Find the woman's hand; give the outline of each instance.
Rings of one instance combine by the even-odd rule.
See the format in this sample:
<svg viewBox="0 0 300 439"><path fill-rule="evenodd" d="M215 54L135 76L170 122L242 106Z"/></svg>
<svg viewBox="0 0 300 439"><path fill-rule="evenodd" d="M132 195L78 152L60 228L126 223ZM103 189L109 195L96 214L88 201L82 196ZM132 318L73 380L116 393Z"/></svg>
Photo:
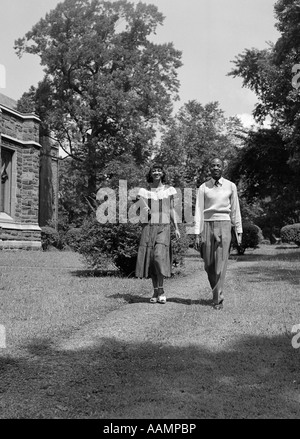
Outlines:
<svg viewBox="0 0 300 439"><path fill-rule="evenodd" d="M175 234L177 239L180 239L180 235L181 237L179 229L175 229Z"/></svg>

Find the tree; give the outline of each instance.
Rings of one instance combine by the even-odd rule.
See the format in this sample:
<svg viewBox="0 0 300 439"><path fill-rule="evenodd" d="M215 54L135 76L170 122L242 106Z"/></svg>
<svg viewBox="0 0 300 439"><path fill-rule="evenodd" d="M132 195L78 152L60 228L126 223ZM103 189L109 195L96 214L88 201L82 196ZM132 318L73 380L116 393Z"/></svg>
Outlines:
<svg viewBox="0 0 300 439"><path fill-rule="evenodd" d="M299 145L300 135L300 98L295 69L300 61L300 43L299 32L300 6L298 1L290 0L280 0L275 3L274 10L277 21L276 26L281 35L275 44L270 43L266 49L260 50L254 48L246 50L237 56L233 62L236 66L228 74L235 77L239 75L243 80L243 86L247 87L255 92L259 100L254 110L254 117L261 121L270 116L274 125L279 129L284 141L288 142L290 151L289 164L300 172L300 149Z"/></svg>
<svg viewBox="0 0 300 439"><path fill-rule="evenodd" d="M269 193L270 201L266 203L267 197L257 201L267 210L267 216L271 221L276 220L278 227L283 225L290 221L295 222L299 221L300 176L300 99L298 77L297 71L300 67L300 44L299 31L300 9L299 1L291 0L278 0L274 7L277 28L281 35L275 44L270 43L265 50L247 49L236 57L234 61L235 67L228 75L237 76L243 78L243 86L248 87L255 92L259 100L254 110L254 117L260 122L270 115L273 128L269 133L261 132L255 136L251 136L244 155L240 155L239 162L244 161L244 168L248 166L248 171L243 174L249 176L244 181L246 191L251 195L256 180L256 189L260 197L264 196L260 189L261 185L257 181L265 181L267 175L272 188L267 184L264 190ZM268 168L262 170L264 175L260 175L260 165L259 159L263 160L262 153L269 158L262 163ZM264 154L262 150L264 146L266 150ZM272 146L271 141L275 142Z"/></svg>
<svg viewBox="0 0 300 439"><path fill-rule="evenodd" d="M103 170L110 161L125 154L131 154L137 165L145 162L151 154L151 148L155 133L153 126L157 123L164 123L172 112L172 99L176 99L179 85L177 70L181 65L181 52L175 50L171 43L158 45L150 41L149 37L163 21L163 17L154 6L141 3L135 5L124 0L110 2L98 0L65 0L36 24L26 35L15 42L15 47L18 54L29 53L40 56L41 63L44 67L45 77L37 88L35 96L35 108L43 118L43 122L49 136L53 136L76 163L76 166L85 182L81 187L83 195L88 197L94 194L103 180Z"/></svg>
<svg viewBox="0 0 300 439"><path fill-rule="evenodd" d="M167 165L173 184L178 187L191 187L198 186L208 177L207 172L209 160L214 156L218 156L229 162L236 153L241 143L241 139L245 136L245 132L239 119L233 117L229 118L225 118L224 113L219 107L218 102L212 102L204 106L195 100L187 103L180 109L164 133L161 146L158 153L160 160Z"/></svg>
<svg viewBox="0 0 300 439"><path fill-rule="evenodd" d="M79 227L91 211L95 211L98 206L94 196L85 195L82 191L85 182L82 178L80 171L77 167L78 162L74 161L69 157L60 161L59 184L59 221L60 229L66 230L70 226ZM114 189L118 200L119 198L119 188L120 180L126 181L126 187L128 190L145 184L146 166L138 166L133 163L131 155L124 155L111 161L102 171L102 186L108 187ZM130 200L127 198L127 205L130 206Z"/></svg>
<svg viewBox="0 0 300 439"><path fill-rule="evenodd" d="M250 132L244 146L239 152L230 164L228 169L229 177L238 184L242 208L242 214L243 220L248 220L253 221L262 228L265 236L271 236L274 231L277 233L283 225L300 221L300 203L297 189L300 183L299 174L290 167L289 162L289 147L282 139L281 135L277 129L261 129L259 130ZM255 219L253 216L255 212Z"/></svg>
<svg viewBox="0 0 300 439"><path fill-rule="evenodd" d="M59 161L59 181L58 204L58 223L59 229L66 231L70 227L79 227L85 218L91 212L94 207L90 208L90 203L93 203L95 197L88 198L82 188L86 185L87 177L83 178L80 167L78 168L78 162L69 157L65 157L64 159Z"/></svg>
<svg viewBox="0 0 300 439"><path fill-rule="evenodd" d="M41 147L39 173L39 215L38 222L40 226L46 226L53 218L53 209L54 195L53 182L52 159L52 150L50 141L49 137L45 136L41 136L40 141Z"/></svg>
<svg viewBox="0 0 300 439"><path fill-rule="evenodd" d="M39 174L39 216L38 221L40 226L45 226L53 220L53 203L54 197L52 165L52 143L50 139L50 133L47 121L47 98L49 95L49 89L44 81L40 83L38 90L36 90L34 86L30 87L29 91L23 94L17 105L18 110L24 113L31 112L37 112L41 119L40 131L39 136L39 141L41 146Z"/></svg>

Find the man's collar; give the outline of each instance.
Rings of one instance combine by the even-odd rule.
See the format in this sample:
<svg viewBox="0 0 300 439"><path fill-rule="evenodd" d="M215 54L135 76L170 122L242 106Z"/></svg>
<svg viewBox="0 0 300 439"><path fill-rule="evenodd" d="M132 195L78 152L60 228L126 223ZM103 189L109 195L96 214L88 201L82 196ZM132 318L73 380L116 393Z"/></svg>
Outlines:
<svg viewBox="0 0 300 439"><path fill-rule="evenodd" d="M218 185L222 186L223 184L223 177L219 177L221 178L219 179L217 185L220 186ZM214 186L215 184L217 180L216 180L213 178L211 178Z"/></svg>

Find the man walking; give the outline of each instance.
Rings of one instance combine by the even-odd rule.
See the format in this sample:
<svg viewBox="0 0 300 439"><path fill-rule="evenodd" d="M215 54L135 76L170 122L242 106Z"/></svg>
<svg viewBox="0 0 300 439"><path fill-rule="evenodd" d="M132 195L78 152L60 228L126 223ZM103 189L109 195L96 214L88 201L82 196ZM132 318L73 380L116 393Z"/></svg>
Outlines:
<svg viewBox="0 0 300 439"><path fill-rule="evenodd" d="M195 228L196 240L195 244L198 250L201 244L201 256L204 261L204 268L207 273L213 296L213 307L218 310L223 308L224 295L223 290L225 277L231 242L231 230L233 226L237 239L238 245L241 245L242 235L242 223L236 185L232 182L222 177L223 171L223 162L219 158L211 159L210 167L211 178L200 186L197 193L195 216Z"/></svg>

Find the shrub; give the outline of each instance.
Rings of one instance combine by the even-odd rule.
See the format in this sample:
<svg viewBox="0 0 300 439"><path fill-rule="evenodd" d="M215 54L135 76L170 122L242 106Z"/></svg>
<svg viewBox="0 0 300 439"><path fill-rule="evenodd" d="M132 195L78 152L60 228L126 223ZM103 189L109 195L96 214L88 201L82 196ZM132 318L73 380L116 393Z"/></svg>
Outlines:
<svg viewBox="0 0 300 439"><path fill-rule="evenodd" d="M79 228L71 228L64 233L63 235L63 239L64 243L70 247L72 249L76 251L79 249L81 240L82 240L82 232L81 228L77 227Z"/></svg>
<svg viewBox="0 0 300 439"><path fill-rule="evenodd" d="M124 274L128 276L134 273L135 269L138 247L142 229L142 225L129 223L125 224L101 224L95 219L90 219L85 221L81 229L80 241L78 246L78 250L85 258L90 268L97 269L101 268L106 264L104 259L110 258L120 271ZM181 236L180 240L175 240L175 235L173 231L171 236L173 247L173 261L176 266L182 264L184 255L188 245L183 226L180 226Z"/></svg>
<svg viewBox="0 0 300 439"><path fill-rule="evenodd" d="M48 226L43 226L45 227L41 227L41 235L42 249L46 251L47 250L48 250L50 246L57 247L55 248L61 249L62 247L60 236L56 229L52 227Z"/></svg>
<svg viewBox="0 0 300 439"><path fill-rule="evenodd" d="M238 246L234 231L232 234L232 248L237 250L238 254L242 255L243 254L244 254L246 249L249 248L253 248L253 249L257 248L262 239L262 233L260 228L256 225L250 223L247 223L243 224L243 229L242 242L240 246Z"/></svg>
<svg viewBox="0 0 300 439"><path fill-rule="evenodd" d="M141 229L141 225L127 224L101 224L94 218L86 219L81 228L80 240L78 244L78 250L85 258L89 267L93 269L100 269L107 265L108 257L124 274L129 275L134 271L135 267L138 246Z"/></svg>
<svg viewBox="0 0 300 439"><path fill-rule="evenodd" d="M281 235L282 242L289 243L294 243L298 246L300 246L300 223L296 223L294 224L283 226L280 232L280 237Z"/></svg>
<svg viewBox="0 0 300 439"><path fill-rule="evenodd" d="M186 230L184 225L179 223L178 227L180 231L181 236L180 239L176 239L175 231L173 227L171 225L171 241L172 245L173 261L173 265L177 267L183 265L185 255L189 247L191 238L191 235L186 234Z"/></svg>
<svg viewBox="0 0 300 439"><path fill-rule="evenodd" d="M186 234L187 239L188 243L188 247L191 248L195 248L195 234ZM189 224L187 227L191 227Z"/></svg>

